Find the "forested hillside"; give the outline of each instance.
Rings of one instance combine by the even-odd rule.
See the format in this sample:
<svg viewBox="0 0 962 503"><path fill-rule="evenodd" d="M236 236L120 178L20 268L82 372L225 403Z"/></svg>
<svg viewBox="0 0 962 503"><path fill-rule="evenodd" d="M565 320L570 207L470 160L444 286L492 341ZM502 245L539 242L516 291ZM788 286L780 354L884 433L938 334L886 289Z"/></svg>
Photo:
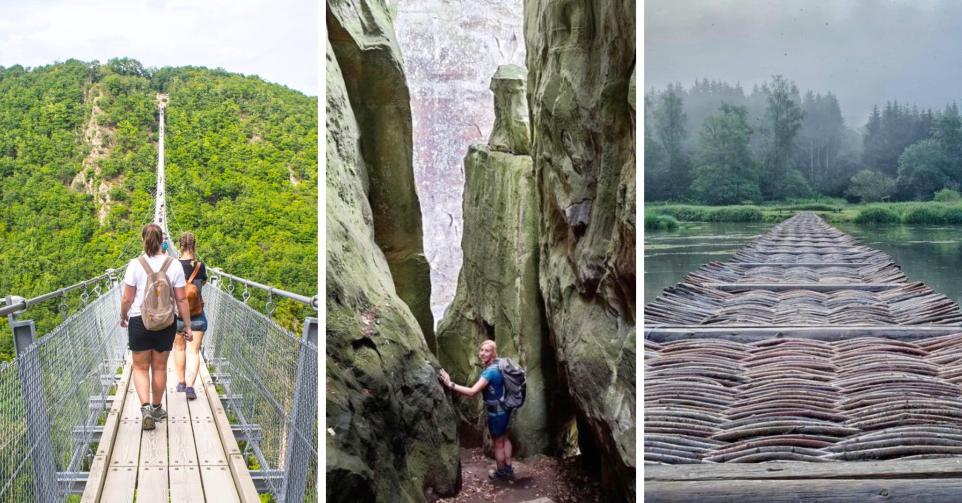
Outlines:
<svg viewBox="0 0 962 503"><path fill-rule="evenodd" d="M822 196L845 197L853 201L902 200L928 200L941 189L957 190L962 182L962 121L955 103L935 111L892 101L874 109L864 124L845 124L841 105L833 93L800 92L794 83L778 75L747 93L740 85L702 79L687 89L677 83L661 91L649 90L645 96L645 196L648 201L686 201L713 204L755 203Z"/></svg>
<svg viewBox="0 0 962 503"><path fill-rule="evenodd" d="M147 69L133 59L116 59L104 64L73 60L39 68L0 67L0 295L14 294L29 298L96 275L111 267L119 267L139 252L139 229L152 219L158 128L156 94L169 93L165 135L169 227L175 239L187 229L197 234L198 256L214 267L306 295L317 293L317 99L255 77L196 67ZM29 310L43 332L56 324L54 302ZM10 337L5 322L0 322L0 358L10 354ZM279 306L278 318L294 318L293 305Z"/></svg>

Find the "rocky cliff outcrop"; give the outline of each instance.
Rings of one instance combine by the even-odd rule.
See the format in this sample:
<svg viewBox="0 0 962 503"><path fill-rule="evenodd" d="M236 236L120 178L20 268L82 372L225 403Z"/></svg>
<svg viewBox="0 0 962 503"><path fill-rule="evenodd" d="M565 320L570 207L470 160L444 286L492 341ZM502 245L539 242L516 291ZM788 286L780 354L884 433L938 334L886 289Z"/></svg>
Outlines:
<svg viewBox="0 0 962 503"><path fill-rule="evenodd" d="M368 198L375 216L374 225L375 240L385 256L392 273L397 293L408 305L419 323L430 348L435 349L433 316L430 307L430 268L423 251L421 209L415 190L412 151L412 124L409 92L392 23L383 3L376 0L328 0L327 5L328 37L345 78L344 82L359 128L366 133L360 137L360 149L363 156L375 169L369 170Z"/></svg>
<svg viewBox="0 0 962 503"><path fill-rule="evenodd" d="M569 389L577 411L581 435L589 435L601 457L603 486L612 488L615 498L634 501L635 454L635 260L634 114L629 101L629 88L635 60L635 1L613 0L604 2L529 0L525 4L529 104L531 108L532 153L540 196L540 287L544 298L549 337L557 355L561 377Z"/></svg>
<svg viewBox="0 0 962 503"><path fill-rule="evenodd" d="M459 491L461 480L456 428L457 416L437 379L437 364L421 329L425 320L416 316L419 298L427 315L427 268L420 251L420 222L410 163L410 117L403 71L388 17L379 1L328 1L327 90L327 140L326 261L327 265L326 442L327 502L418 502Z"/></svg>
<svg viewBox="0 0 962 503"><path fill-rule="evenodd" d="M462 245L464 257L455 297L438 329L439 359L456 382L471 385L478 379L481 369L478 353L479 344L486 339L496 340L499 356L512 358L527 370L527 400L512 421L511 434L517 456L547 452L550 442L548 414L550 398L545 385L554 381L554 360L543 361L547 346L541 297L538 282L538 232L540 221L533 167L529 151L528 113L524 89L526 72L519 66L503 65L491 80L495 106L495 123L488 144L473 144L464 160L465 180L463 211L465 224ZM464 444L477 444L486 431L486 420L479 398L457 399L462 422L461 434Z"/></svg>

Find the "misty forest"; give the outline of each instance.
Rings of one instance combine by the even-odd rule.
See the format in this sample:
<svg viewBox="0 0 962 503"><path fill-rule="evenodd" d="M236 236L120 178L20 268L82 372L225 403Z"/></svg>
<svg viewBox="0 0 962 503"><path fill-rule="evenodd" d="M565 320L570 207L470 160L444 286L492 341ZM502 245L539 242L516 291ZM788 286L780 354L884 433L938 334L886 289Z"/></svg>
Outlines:
<svg viewBox="0 0 962 503"><path fill-rule="evenodd" d="M800 91L793 81L778 75L746 92L742 85L703 79L687 88L675 83L662 90L650 89L645 92L645 201L674 201L716 205L744 204L829 197L844 198L849 202L932 200L957 200L962 173L962 122L955 102L935 110L897 101L877 104L863 124L847 124L843 119L842 105L832 92Z"/></svg>

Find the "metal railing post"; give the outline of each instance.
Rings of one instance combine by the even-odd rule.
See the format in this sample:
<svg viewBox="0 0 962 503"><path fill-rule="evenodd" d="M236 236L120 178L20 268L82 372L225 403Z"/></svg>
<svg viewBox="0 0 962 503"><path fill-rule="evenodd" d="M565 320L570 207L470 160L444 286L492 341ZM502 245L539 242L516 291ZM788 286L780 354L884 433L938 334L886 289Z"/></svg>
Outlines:
<svg viewBox="0 0 962 503"><path fill-rule="evenodd" d="M33 447L30 452L34 477L33 484L37 501L44 502L53 502L59 500L59 489L55 465L40 362L39 351L29 351L36 338L36 329L33 320L18 320L16 311L8 315L13 334L18 376L20 382L29 442ZM7 296L7 304L12 305L24 299L17 297Z"/></svg>
<svg viewBox="0 0 962 503"><path fill-rule="evenodd" d="M309 343L300 345L291 417L292 417L291 431L287 436L285 476L284 481L284 501L288 503L303 502L310 461L312 439L302 440L297 439L298 433L309 436L315 425L317 410L317 362L318 320L314 317L305 318L302 340Z"/></svg>

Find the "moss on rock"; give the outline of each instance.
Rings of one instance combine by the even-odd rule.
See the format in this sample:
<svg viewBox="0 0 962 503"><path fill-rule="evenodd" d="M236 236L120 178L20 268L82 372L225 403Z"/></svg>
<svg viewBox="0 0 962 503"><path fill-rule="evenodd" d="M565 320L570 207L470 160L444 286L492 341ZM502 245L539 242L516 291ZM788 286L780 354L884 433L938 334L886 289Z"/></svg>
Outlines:
<svg viewBox="0 0 962 503"><path fill-rule="evenodd" d="M463 208L465 223L462 245L464 256L455 298L438 328L439 359L458 383L472 384L480 377L481 364L477 355L480 342L486 339L496 340L499 356L511 357L527 370L527 402L512 420L510 431L514 441L516 455L523 456L547 452L552 445L548 418L550 393L546 388L554 379L554 360L543 361L547 349L542 302L537 280L539 215L533 167L530 156L493 151L490 145L472 145L464 161L466 177ZM475 445L485 435L486 425L481 400L460 398L457 403L462 423L462 441Z"/></svg>
<svg viewBox="0 0 962 503"><path fill-rule="evenodd" d="M635 394L634 371L635 349L635 162L634 113L629 91L635 62L635 1L588 2L532 0L525 3L529 107L531 111L532 153L541 203L540 282L547 315L548 333L559 362L562 381L566 382L584 428L579 428L581 435L591 435L601 454L603 482L614 500L634 501L635 471Z"/></svg>
<svg viewBox="0 0 962 503"><path fill-rule="evenodd" d="M410 155L410 116L399 56L386 13L379 1L328 1L328 23L331 39L327 46L327 92L326 307L326 442L327 502L423 502L430 498L455 494L461 487L456 413L437 378L437 363L421 328L428 320L416 317L418 299L428 299L426 267L419 265L421 230L409 159L404 165L404 150ZM366 69L384 73L376 83L362 83ZM359 112L356 107L367 98L394 106L366 106ZM389 154L389 142L398 142L401 158ZM384 126L397 128L393 135L382 135Z"/></svg>

